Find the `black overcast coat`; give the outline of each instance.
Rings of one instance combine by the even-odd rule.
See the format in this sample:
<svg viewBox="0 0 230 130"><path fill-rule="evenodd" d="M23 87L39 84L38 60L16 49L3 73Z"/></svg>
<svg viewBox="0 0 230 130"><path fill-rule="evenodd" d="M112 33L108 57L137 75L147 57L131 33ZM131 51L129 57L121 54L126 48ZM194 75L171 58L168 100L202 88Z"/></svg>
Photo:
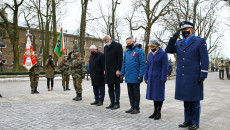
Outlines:
<svg viewBox="0 0 230 130"><path fill-rule="evenodd" d="M120 83L119 79L120 78L116 76L116 72L117 70L121 71L123 58L123 50L121 44L114 41L112 41L111 45L107 46L107 44L104 48L105 62L105 83L108 84L115 84Z"/></svg>
<svg viewBox="0 0 230 130"><path fill-rule="evenodd" d="M104 81L104 55L103 53L98 51L95 55L92 55L91 53L90 58L89 64L90 70L90 74L92 85L93 86L100 86L105 84Z"/></svg>

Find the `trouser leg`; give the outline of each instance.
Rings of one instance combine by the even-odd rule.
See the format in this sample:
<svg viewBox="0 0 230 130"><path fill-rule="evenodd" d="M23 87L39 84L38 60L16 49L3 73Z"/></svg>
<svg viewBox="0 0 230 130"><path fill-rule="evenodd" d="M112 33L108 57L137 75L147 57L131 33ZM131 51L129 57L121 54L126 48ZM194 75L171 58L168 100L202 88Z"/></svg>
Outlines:
<svg viewBox="0 0 230 130"><path fill-rule="evenodd" d="M192 106L192 102L188 101L184 101L184 116L185 122L190 122L191 124L192 120L192 108L191 110Z"/></svg>
<svg viewBox="0 0 230 130"><path fill-rule="evenodd" d="M129 83L127 83L128 93L130 104L130 105L134 110L135 106L135 98L134 95L135 97L134 92L133 86L134 88L133 84Z"/></svg>
<svg viewBox="0 0 230 130"><path fill-rule="evenodd" d="M99 99L99 86L93 86L94 98L97 102Z"/></svg>
<svg viewBox="0 0 230 130"><path fill-rule="evenodd" d="M135 105L135 109L139 110L141 108L139 107L140 101L140 83L135 83L133 86L134 100L135 102L134 107Z"/></svg>
<svg viewBox="0 0 230 130"><path fill-rule="evenodd" d="M81 78L77 78L76 81L76 87L77 93L80 93L81 95L82 91L82 79Z"/></svg>
<svg viewBox="0 0 230 130"><path fill-rule="evenodd" d="M50 78L47 78L47 88L50 88Z"/></svg>
<svg viewBox="0 0 230 130"><path fill-rule="evenodd" d="M115 97L114 88L114 84L108 84L108 91L110 99L111 104L115 104Z"/></svg>
<svg viewBox="0 0 230 130"><path fill-rule="evenodd" d="M105 90L105 85L101 85L99 88L99 102L103 102L102 103L104 102Z"/></svg>
<svg viewBox="0 0 230 130"><path fill-rule="evenodd" d="M115 104L120 105L120 100L119 102L120 98L120 83L116 84L115 85Z"/></svg>
<svg viewBox="0 0 230 130"><path fill-rule="evenodd" d="M200 121L200 116L201 110L200 101L192 101L192 124L195 124L199 125Z"/></svg>
<svg viewBox="0 0 230 130"><path fill-rule="evenodd" d="M51 78L51 86L53 89L54 82L54 78Z"/></svg>

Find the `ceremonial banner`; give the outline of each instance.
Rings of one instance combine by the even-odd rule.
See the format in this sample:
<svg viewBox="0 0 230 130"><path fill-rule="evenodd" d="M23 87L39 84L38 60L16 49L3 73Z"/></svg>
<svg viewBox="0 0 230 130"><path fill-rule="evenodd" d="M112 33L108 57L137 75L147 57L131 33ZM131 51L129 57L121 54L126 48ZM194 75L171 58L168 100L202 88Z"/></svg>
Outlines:
<svg viewBox="0 0 230 130"><path fill-rule="evenodd" d="M61 28L58 41L57 41L54 51L57 56L60 57L64 54L65 54L64 40L63 32L62 28Z"/></svg>
<svg viewBox="0 0 230 130"><path fill-rule="evenodd" d="M37 61L35 56L32 44L31 43L30 36L28 33L27 37L27 41L26 45L25 50L23 61L23 66L29 71L34 65L34 63L35 65Z"/></svg>

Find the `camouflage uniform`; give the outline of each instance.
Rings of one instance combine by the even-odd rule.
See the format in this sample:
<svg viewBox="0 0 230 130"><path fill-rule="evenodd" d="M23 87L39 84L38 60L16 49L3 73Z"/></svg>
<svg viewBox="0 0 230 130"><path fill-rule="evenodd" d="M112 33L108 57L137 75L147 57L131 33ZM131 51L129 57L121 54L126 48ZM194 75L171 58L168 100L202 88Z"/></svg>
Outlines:
<svg viewBox="0 0 230 130"><path fill-rule="evenodd" d="M39 76L39 74L40 70L39 72L40 62L40 58L36 57L37 62L36 63L29 71L30 80L31 84L30 82L31 90L31 94L38 93L40 92L37 91Z"/></svg>
<svg viewBox="0 0 230 130"><path fill-rule="evenodd" d="M62 83L64 91L67 90L71 90L69 89L69 85L70 71L70 65L68 60L64 60L63 58L63 60L59 65L59 70L62 71ZM64 65L64 69L63 71L63 67ZM63 74L64 72L64 76L63 78ZM64 81L63 79L64 77Z"/></svg>
<svg viewBox="0 0 230 130"><path fill-rule="evenodd" d="M77 56L76 55L70 60L71 62L71 72L73 79L73 83L75 90L77 94L78 95L74 98L72 99L77 101L82 100L82 79L84 78L87 71L86 72L85 61L83 60L84 59L79 56L81 55ZM80 51L78 50L77 50L78 53ZM76 50L74 51L76 52Z"/></svg>

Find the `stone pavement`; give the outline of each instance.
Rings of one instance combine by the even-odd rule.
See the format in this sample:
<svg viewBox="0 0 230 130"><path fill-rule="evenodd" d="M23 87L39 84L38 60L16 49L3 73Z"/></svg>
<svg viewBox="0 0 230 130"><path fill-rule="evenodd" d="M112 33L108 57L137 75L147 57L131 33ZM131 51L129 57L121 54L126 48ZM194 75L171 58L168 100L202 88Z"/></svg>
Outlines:
<svg viewBox="0 0 230 130"><path fill-rule="evenodd" d="M146 83L141 83L141 105L140 103L141 113L135 115L127 114L123 111L129 109L129 101L127 91L126 83L121 84L121 108L117 110L108 110L104 108L109 104L108 90L106 85L106 92L104 105L99 107L89 105L93 100L93 92L90 81L83 80L83 100L79 102L72 101L72 99L75 95L73 88L72 79L70 82L71 91L62 91L60 76L55 79L55 84L54 91L50 92L47 91L45 78L40 78L38 91L39 90L40 94L30 94L29 82L28 78L6 79L0 79L0 92L4 98L0 98L0 130L11 129L88 129L161 129L165 130L178 129L177 125L183 122L183 102L174 99L175 87L175 78L166 82L166 100L163 105L162 112L162 119L158 121L152 120L147 117L153 113L153 102L145 99L146 89ZM230 129L230 80L219 80L217 71L213 73L209 73L209 77L205 82L204 94L205 96L205 100L201 101L201 118L200 129L216 130L217 129L226 130Z"/></svg>

